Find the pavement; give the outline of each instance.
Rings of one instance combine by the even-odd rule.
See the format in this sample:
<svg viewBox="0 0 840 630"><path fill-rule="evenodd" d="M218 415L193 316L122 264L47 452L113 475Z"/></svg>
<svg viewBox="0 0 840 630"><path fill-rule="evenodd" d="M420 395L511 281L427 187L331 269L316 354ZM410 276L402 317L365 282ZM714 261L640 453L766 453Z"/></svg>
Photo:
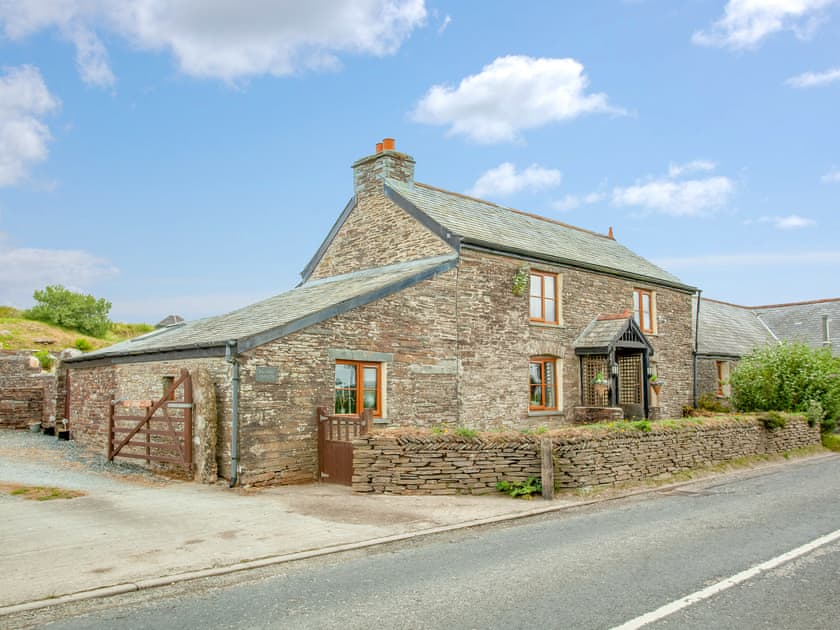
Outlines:
<svg viewBox="0 0 840 630"><path fill-rule="evenodd" d="M204 485L158 477L139 467L107 462L101 454L80 456L80 448L48 436L0 429L0 616L62 603L128 592L420 536L518 518L651 490L645 487L603 494L591 498L568 494L550 501L513 499L504 495L462 496L404 496L355 494L346 486L315 484L257 489L229 489L226 484ZM77 498L34 501L9 492L15 486L52 486L85 493Z"/></svg>
<svg viewBox="0 0 840 630"><path fill-rule="evenodd" d="M399 496L354 494L347 486L315 484L257 489L228 489L227 484L205 485L157 477L137 468L134 475L123 466L116 475L105 465L74 460L54 437L0 429L0 487L0 538L0 615L76 600L119 593L380 543L426 534L513 518L570 505L576 501L527 501L503 496ZM85 493L77 498L35 501L8 492L15 485L58 487Z"/></svg>

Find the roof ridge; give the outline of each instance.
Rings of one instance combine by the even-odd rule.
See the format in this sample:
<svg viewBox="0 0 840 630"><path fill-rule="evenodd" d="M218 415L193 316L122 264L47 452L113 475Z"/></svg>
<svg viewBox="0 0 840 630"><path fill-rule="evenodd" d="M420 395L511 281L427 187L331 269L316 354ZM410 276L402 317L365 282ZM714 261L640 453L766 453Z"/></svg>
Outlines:
<svg viewBox="0 0 840 630"><path fill-rule="evenodd" d="M456 196L469 200L478 202L492 206L518 214L564 227L613 241L616 241L608 235L546 217L532 213L505 206L483 199L452 191L427 184L415 181L414 184L421 187Z"/></svg>
<svg viewBox="0 0 840 630"><path fill-rule="evenodd" d="M746 307L743 308L754 309L758 309L775 308L793 306L816 304L826 303L840 301L840 297L833 298L827 298L804 301L796 302L784 303L765 305Z"/></svg>
<svg viewBox="0 0 840 630"><path fill-rule="evenodd" d="M706 297L702 297L701 300L734 307L746 310L749 310L754 307L745 306L711 298Z"/></svg>

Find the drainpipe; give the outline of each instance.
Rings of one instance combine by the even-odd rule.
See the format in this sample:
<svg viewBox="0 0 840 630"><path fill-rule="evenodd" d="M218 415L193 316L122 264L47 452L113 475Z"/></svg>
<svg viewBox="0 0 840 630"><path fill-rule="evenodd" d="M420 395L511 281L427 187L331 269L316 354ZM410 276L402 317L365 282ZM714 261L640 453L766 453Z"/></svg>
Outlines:
<svg viewBox="0 0 840 630"><path fill-rule="evenodd" d="M696 409L698 400L698 386L697 382L698 366L699 336L699 320L701 296L702 290L697 289L697 297L695 321L695 338L693 362L693 405Z"/></svg>
<svg viewBox="0 0 840 630"><path fill-rule="evenodd" d="M225 358L227 362L232 364L232 417L231 440L231 474L229 487L233 488L237 483L238 479L239 459L239 387L240 383L239 366L236 356L236 340L231 340L227 342Z"/></svg>

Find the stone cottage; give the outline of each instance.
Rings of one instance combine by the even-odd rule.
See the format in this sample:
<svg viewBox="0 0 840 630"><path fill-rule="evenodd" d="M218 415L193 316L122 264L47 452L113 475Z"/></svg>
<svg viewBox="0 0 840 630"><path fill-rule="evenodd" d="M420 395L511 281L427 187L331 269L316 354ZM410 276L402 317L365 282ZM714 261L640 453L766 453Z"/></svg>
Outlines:
<svg viewBox="0 0 840 630"><path fill-rule="evenodd" d="M318 475L316 406L324 406L337 415L357 415L367 410L377 426L465 426L479 429L548 427L595 418L674 416L693 400L694 289L607 236L414 181L415 159L394 149L393 140L385 139L376 152L353 163L354 194L302 274L302 283L295 289L225 315L163 327L147 335L66 361L69 419L74 438L104 448L110 401L159 398L185 368L212 388L217 426L215 437L218 475L245 483L289 483L311 481ZM665 384L657 397L648 384L652 375Z"/></svg>
<svg viewBox="0 0 840 630"><path fill-rule="evenodd" d="M814 348L830 348L834 356L840 356L840 338L832 328L832 322L840 322L840 298L752 307L741 306L702 297L700 301L697 359L697 387L700 395L711 394L719 398L726 398L730 396L729 380L730 372L740 358L757 348L782 342L802 342Z"/></svg>

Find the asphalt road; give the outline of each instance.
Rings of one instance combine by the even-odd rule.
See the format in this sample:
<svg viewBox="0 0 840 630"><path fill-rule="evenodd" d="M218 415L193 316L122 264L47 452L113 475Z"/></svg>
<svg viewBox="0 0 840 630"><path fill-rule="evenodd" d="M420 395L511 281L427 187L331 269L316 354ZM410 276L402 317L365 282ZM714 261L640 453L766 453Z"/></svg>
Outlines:
<svg viewBox="0 0 840 630"><path fill-rule="evenodd" d="M224 581L208 581L50 612L28 618L34 624L62 614L63 619L46 625L51 629L178 628L507 628L613 628L834 532L840 530L840 456L702 482L676 490L598 504L594 506L314 560L277 566L260 572L235 574ZM665 628L834 628L839 627L840 537L703 600L673 612L649 626Z"/></svg>

